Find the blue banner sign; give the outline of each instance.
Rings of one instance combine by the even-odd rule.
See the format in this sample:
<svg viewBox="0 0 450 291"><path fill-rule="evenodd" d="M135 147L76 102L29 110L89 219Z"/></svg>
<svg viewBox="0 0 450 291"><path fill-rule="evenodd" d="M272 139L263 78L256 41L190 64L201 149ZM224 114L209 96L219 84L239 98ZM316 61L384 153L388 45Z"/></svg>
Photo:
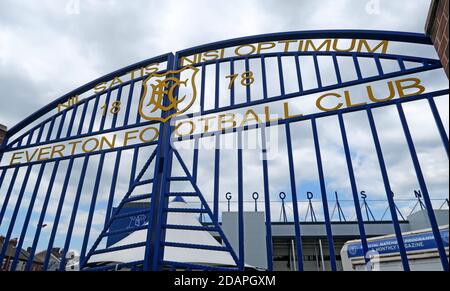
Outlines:
<svg viewBox="0 0 450 291"><path fill-rule="evenodd" d="M426 233L414 234L404 236L405 247L407 252L419 251L424 250L430 250L437 249L436 241L431 231ZM391 238L381 239L380 240L368 242L369 251L377 251L380 255L398 253L399 251L399 246L395 237ZM356 243L348 245L348 254L349 258L353 258L364 257L364 253L363 248L361 243ZM448 248L449 246L449 231L450 230L446 229L441 231L441 236L445 247Z"/></svg>

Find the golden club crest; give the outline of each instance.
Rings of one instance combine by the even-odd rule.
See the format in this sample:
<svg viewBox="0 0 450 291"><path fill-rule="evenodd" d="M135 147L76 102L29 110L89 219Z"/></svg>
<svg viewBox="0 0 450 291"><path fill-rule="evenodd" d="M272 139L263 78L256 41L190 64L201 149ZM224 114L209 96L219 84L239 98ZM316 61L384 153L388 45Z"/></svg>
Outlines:
<svg viewBox="0 0 450 291"><path fill-rule="evenodd" d="M172 118L180 115L186 112L195 102L197 95L195 79L199 69L192 66L187 66L179 70L173 71L168 71L164 74L152 73L143 83L143 94L139 106L139 113L144 120L151 121L157 121L166 122ZM175 96L176 94L177 88L184 88L183 92L187 93L182 96ZM170 112L174 111L165 118L161 117L161 112ZM179 80L177 77L172 77L172 75L181 76Z"/></svg>

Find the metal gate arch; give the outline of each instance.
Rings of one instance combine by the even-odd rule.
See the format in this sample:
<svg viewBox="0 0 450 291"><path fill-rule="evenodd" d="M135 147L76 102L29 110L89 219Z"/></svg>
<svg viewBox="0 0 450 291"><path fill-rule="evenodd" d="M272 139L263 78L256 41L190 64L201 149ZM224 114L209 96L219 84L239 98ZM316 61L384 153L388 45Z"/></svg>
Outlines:
<svg viewBox="0 0 450 291"><path fill-rule="evenodd" d="M58 267L60 271L65 270L66 258L71 242L89 160L95 156L100 157L80 257L81 270L100 271L125 269L155 271L166 269L203 270L245 270L244 235L243 151L241 146L236 149L237 158L239 239L238 251L234 250L223 231L219 219L219 173L220 149L215 150L214 193L214 205L210 206L197 183L198 148L194 148L193 171L189 169L179 152L173 145L185 139L174 137L174 124L170 122L144 121L136 113L136 120L130 121L134 85L144 81L146 76L119 83L103 92L94 94L71 107L43 120L59 105L94 88L99 84L154 63L167 63L166 67L158 72L172 78L181 78L177 72L184 67L181 60L186 57L213 50L272 41L284 41L304 39L353 39L382 40L427 45L432 45L431 40L426 35L401 32L335 30L294 32L263 35L237 39L205 45L150 59L122 69L92 82L56 100L20 123L9 131L0 151L0 162L7 153L34 147L62 142L146 126L159 127L159 140L141 144L47 160L0 167L0 225L7 228L5 242L10 241L20 211L23 197L28 187L32 187L31 202L26 212L16 253L12 259L12 270L16 269L19 263L19 252L30 224L34 205L47 165L53 164L48 186L26 269L31 270L52 191L61 164L68 161L68 165L44 263L44 270L48 270L51 253L69 185L70 175L76 159L83 160L82 168L64 246L62 259ZM344 52L316 52L287 52L265 53L220 58L216 60L193 63L192 67L201 68L200 111L181 117L188 118L224 112L308 95L443 68L439 60L411 56L380 53ZM356 215L364 253L369 251L365 227L346 128L345 115L352 112L366 112L380 168L396 238L398 242L404 271L410 270L407 254L379 136L373 110L384 106L395 106L399 115L403 131L421 190L425 206L444 270L449 271L446 251L411 132L403 108L404 103L427 99L448 158L448 137L434 98L449 94L448 89L407 98L288 118L279 123L285 130L287 145L289 178L292 198L298 270L303 271L301 222L299 217L298 200L291 131L291 124L300 121L310 122L313 134L328 244L332 270L337 271L335 248L333 244L333 235L317 123L320 118L337 115L347 164ZM263 99L253 101L247 86L247 103L235 103L234 88L230 93L230 105L220 107L218 81L221 63L229 64L233 75L235 61L244 61L248 71L252 59L261 61L263 85ZM199 249L229 253L236 266L223 267L168 261L163 260L165 248ZM90 244L90 234L106 156L112 153L116 156L104 227L94 242ZM217 232L222 242L222 247L166 242L166 231L170 229ZM128 86L130 90L123 125L117 127L117 114L111 121L111 127L107 128L105 115L100 119L98 132L94 112L100 107L99 98L104 95L107 105L111 103L112 94L117 92L116 100L126 100L121 91ZM145 255L140 260L128 263L100 266L91 266L88 261L96 255L143 247ZM273 270L269 173L268 159L262 159L266 223L267 265L269 270ZM121 156L125 151L133 151L130 185L117 208L113 209ZM231 130L188 135L197 144L201 138L214 137L234 133L238 135L238 144L242 143L243 132L255 129L261 130L262 155L266 155L266 128L272 125L268 123L255 126L236 127ZM285 93L281 58L286 56L296 56L297 76L299 80L299 93ZM318 88L303 90L298 58L303 55L312 57L315 65ZM167 224L168 214L173 213L191 213L210 216L211 224L198 227ZM102 240L114 235L134 233L146 230L146 238L143 242L115 247L99 248ZM280 95L269 98L265 62L270 57L278 60ZM323 87L317 60L318 56L331 56L334 62L337 84ZM214 109L205 109L205 67L215 66L216 83ZM140 214L148 215L147 223L131 230L114 231L110 228L116 220ZM343 56L352 58L359 79L345 83L342 79L337 58ZM170 198L194 197L199 199L202 209L170 209ZM375 60L379 72L375 77L363 78L358 58L369 58ZM17 197L16 205L9 206L20 168L27 169ZM192 185L192 193L171 193L171 184L177 181L183 181ZM128 203L143 201L152 200L144 210L128 213L121 212ZM384 58L399 63L399 71L385 74L381 62ZM181 177L172 176L173 163L179 163L185 175ZM28 180L34 168L39 168L36 185L28 186ZM135 189L145 185L152 191L142 195L133 196ZM140 148L151 148L152 155L140 158ZM77 110L82 110L81 121L73 134ZM0 263L5 261L7 249L7 243L0 251ZM161 118L166 119L177 111L161 111ZM413 62L421 65L412 69L407 69L404 62ZM8 206L13 208L11 219L6 223L6 214ZM63 137L65 119L70 115L67 134ZM83 121L89 124L87 132L83 133ZM146 161L141 169L137 167L138 160ZM6 181L7 172L13 174L8 185ZM144 177L152 168L153 176L149 179ZM92 118L86 117L92 106ZM169 106L169 101L165 98L164 105ZM60 117L60 125L54 127ZM54 130L57 136L52 139ZM27 128L35 123L39 125Z"/></svg>

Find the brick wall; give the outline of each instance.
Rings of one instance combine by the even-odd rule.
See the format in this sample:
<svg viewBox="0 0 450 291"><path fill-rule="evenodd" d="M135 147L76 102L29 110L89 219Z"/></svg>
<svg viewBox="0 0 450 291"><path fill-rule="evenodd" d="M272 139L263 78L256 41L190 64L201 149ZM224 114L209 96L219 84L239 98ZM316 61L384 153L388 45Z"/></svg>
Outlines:
<svg viewBox="0 0 450 291"><path fill-rule="evenodd" d="M433 0L431 6L426 25L426 33L431 36L432 39L440 58L446 73L449 77L449 0Z"/></svg>
<svg viewBox="0 0 450 291"><path fill-rule="evenodd" d="M7 128L4 126L0 124L0 146L1 146L6 134Z"/></svg>

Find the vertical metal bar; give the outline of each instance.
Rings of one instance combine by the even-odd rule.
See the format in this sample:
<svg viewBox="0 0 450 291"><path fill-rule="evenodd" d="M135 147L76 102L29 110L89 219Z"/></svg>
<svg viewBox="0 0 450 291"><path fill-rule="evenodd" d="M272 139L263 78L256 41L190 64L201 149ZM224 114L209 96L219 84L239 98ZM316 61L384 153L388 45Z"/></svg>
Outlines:
<svg viewBox="0 0 450 291"><path fill-rule="evenodd" d="M251 101L251 85L247 83L246 90L246 95L247 103L250 103ZM251 72L249 61L249 57L245 58L245 67L247 73ZM248 80L247 81L248 83Z"/></svg>
<svg viewBox="0 0 450 291"><path fill-rule="evenodd" d="M263 168L264 190L265 200L266 232L266 240L267 262L269 271L273 271L273 255L272 251L273 247L272 239L271 214L271 207L270 190L269 183L268 160L267 144L266 135L266 128L264 125L261 129L262 160Z"/></svg>
<svg viewBox="0 0 450 291"><path fill-rule="evenodd" d="M10 239L14 228L15 224L25 192L28 182L29 177L33 166L28 166L27 169L26 173L23 180L21 189L19 193L13 213L10 221L8 230L4 240L0 255L0 262L2 263L4 260L9 244Z"/></svg>
<svg viewBox="0 0 450 291"><path fill-rule="evenodd" d="M114 200L114 196L116 188L118 175L119 173L119 169L122 152L122 150L119 150L116 157L114 169L112 177L108 204L106 212L105 221L105 227L104 225L105 229L110 218L113 206Z"/></svg>
<svg viewBox="0 0 450 291"><path fill-rule="evenodd" d="M412 137L406 118L402 105L403 104L397 103L397 107L400 117L403 129L407 140L408 146L413 162L416 173L423 195L429 219L433 233L438 249L444 271L449 271L449 265L446 252L441 235L440 231L433 208L431 199L420 164L415 146Z"/></svg>
<svg viewBox="0 0 450 291"><path fill-rule="evenodd" d="M81 117L79 123L78 128L77 135L81 135L83 129L84 123L86 117L88 105L88 102L85 102L83 106L83 109Z"/></svg>
<svg viewBox="0 0 450 291"><path fill-rule="evenodd" d="M266 65L265 60L265 56L262 56L261 59L261 68L262 74L263 92L263 98L265 101L268 97L267 79Z"/></svg>
<svg viewBox="0 0 450 291"><path fill-rule="evenodd" d="M55 215L55 219L50 237L44 262L43 269L45 271L48 269L50 257L59 223L61 216L62 209L63 207L70 178L74 162L74 158L69 159L69 164L67 169L65 178L57 210Z"/></svg>
<svg viewBox="0 0 450 291"><path fill-rule="evenodd" d="M332 55L334 67L335 69L337 81L338 84L342 84L342 78L339 65L337 58L337 57L336 53L333 53Z"/></svg>
<svg viewBox="0 0 450 291"><path fill-rule="evenodd" d="M230 95L230 106L234 106L235 104L235 88L233 83L231 88ZM230 74L233 75L234 75L234 59L232 59L230 63Z"/></svg>
<svg viewBox="0 0 450 291"><path fill-rule="evenodd" d="M42 138L43 132L44 129L47 123L43 123L40 127L38 135L36 141L36 143L40 143Z"/></svg>
<svg viewBox="0 0 450 291"><path fill-rule="evenodd" d="M290 125L288 122L285 126L288 151L289 167L290 180L292 196L293 210L294 214L295 234L296 245L298 257L298 271L304 271L303 256L302 244L301 237L301 231L299 218L299 214L297 192L297 188L296 183L294 162L293 155L293 150L291 134Z"/></svg>
<svg viewBox="0 0 450 291"><path fill-rule="evenodd" d="M370 108L367 111L370 126L378 158L383 179L392 219L393 224L399 248L400 255L402 260L402 264L405 271L410 271L410 267L408 261L406 250L403 238L402 233L397 214L395 203L390 184L386 166L385 164L384 157L382 152L381 145L378 135L372 111Z"/></svg>
<svg viewBox="0 0 450 291"><path fill-rule="evenodd" d="M98 164L97 174L93 191L87 222L84 236L83 243L80 255L80 262L84 261L91 230L92 222L98 195L100 185L101 177L102 179L103 167L105 158L105 154L103 153L100 157L99 166Z"/></svg>
<svg viewBox="0 0 450 291"><path fill-rule="evenodd" d="M382 65L380 60L379 55L375 55L374 57L378 72L379 75L382 76L384 75L384 73Z"/></svg>
<svg viewBox="0 0 450 291"><path fill-rule="evenodd" d="M139 153L139 149L138 147L134 147L132 166L130 173L129 189L131 189L134 183L135 183L136 175L136 171L138 159Z"/></svg>
<svg viewBox="0 0 450 291"><path fill-rule="evenodd" d="M105 123L107 118L110 106L111 94L111 89L109 89L107 93L106 99L105 102L106 109L107 107L106 113L104 113L101 119L99 130L101 133L104 129ZM115 115L117 115L116 113Z"/></svg>
<svg viewBox="0 0 450 291"><path fill-rule="evenodd" d="M134 90L135 82L133 79L130 84L130 87L128 97L127 106L124 119L124 126L127 126L129 123L129 119L131 108L133 96Z"/></svg>
<svg viewBox="0 0 450 291"><path fill-rule="evenodd" d="M215 142L216 146L215 153L215 160L214 181L214 210L213 212L215 217L219 220L219 204L220 196L219 198L220 184L220 167L221 149L221 145L220 136L218 133L215 137Z"/></svg>
<svg viewBox="0 0 450 291"><path fill-rule="evenodd" d="M64 126L67 114L67 110L63 111L63 112L61 116L61 120L60 122L58 131L56 136L56 140L59 140L61 138L63 127L64 129Z"/></svg>
<svg viewBox="0 0 450 291"><path fill-rule="evenodd" d="M239 243L239 267L240 271L245 271L245 258L244 239L245 241L244 232L244 201L243 178L243 150L242 131L239 130L237 133L238 137L238 147L237 151L238 157L238 221Z"/></svg>
<svg viewBox="0 0 450 291"><path fill-rule="evenodd" d="M140 102L141 98L143 98L144 90L144 85L142 82L141 86L139 96L138 102ZM136 114L136 124L140 124L141 120L141 116L140 114Z"/></svg>
<svg viewBox="0 0 450 291"><path fill-rule="evenodd" d="M398 63L401 71L403 72L407 70L406 69L405 64L403 59L399 57L400 58L397 58Z"/></svg>
<svg viewBox="0 0 450 291"><path fill-rule="evenodd" d="M448 157L449 155L449 139L446 132L444 125L441 118L435 102L434 97L429 97L428 99L433 115L443 143Z"/></svg>
<svg viewBox="0 0 450 291"><path fill-rule="evenodd" d="M73 107L71 119L68 126L66 137L70 137L71 136L71 132L73 128L74 123L76 116L79 105L77 104Z"/></svg>
<svg viewBox="0 0 450 291"><path fill-rule="evenodd" d="M204 64L202 65L201 82L201 87L200 104L200 110L201 114L203 114L205 110L205 92L206 74L206 65Z"/></svg>
<svg viewBox="0 0 450 291"><path fill-rule="evenodd" d="M9 187L4 200L1 211L0 212L0 225L2 224L7 207L16 181L19 169L19 167L16 167L14 171L10 182Z"/></svg>
<svg viewBox="0 0 450 291"><path fill-rule="evenodd" d="M215 68L216 72L215 80L216 78L215 85L215 107L213 107L217 110L220 106L220 64L218 61L215 63L216 69Z"/></svg>
<svg viewBox="0 0 450 291"><path fill-rule="evenodd" d="M353 60L355 67L356 72L357 74L358 80L362 80L363 77L357 54L353 53L352 56L353 54Z"/></svg>
<svg viewBox="0 0 450 291"><path fill-rule="evenodd" d="M280 85L280 90L281 96L284 96L285 94L285 87L284 80L283 67L281 54L278 54L277 58L278 64L278 69Z"/></svg>
<svg viewBox="0 0 450 291"><path fill-rule="evenodd" d="M199 138L196 138L194 142L194 146L193 161L193 170L192 174L194 181L194 183L197 183L198 177L198 171L199 153Z"/></svg>
<svg viewBox="0 0 450 291"><path fill-rule="evenodd" d="M93 109L91 116L90 123L88 131L88 133L92 133L95 122L96 117L98 109L99 101L101 97L101 94L99 94L95 97L95 101Z"/></svg>
<svg viewBox="0 0 450 291"><path fill-rule="evenodd" d="M147 232L146 247L143 267L143 271L149 271L153 269L153 257L155 254L155 242L153 237L156 232L154 225L156 225L157 221L156 213L160 197L159 193L161 185L163 160L162 153L162 141L158 141L158 145L156 149L156 157L154 178L152 190L152 202L150 206L148 217L149 217ZM162 123L160 126L160 132L163 133L164 131L164 126Z"/></svg>
<svg viewBox="0 0 450 291"><path fill-rule="evenodd" d="M338 115L341 132L348 170L349 172L349 177L352 191L355 210L358 222L358 226L360 234L363 250L366 255L369 251L366 233L364 223L364 221L361 210L356 181L353 164L351 156L344 118L342 113L339 113ZM367 263L369 258L365 258Z"/></svg>
<svg viewBox="0 0 450 291"><path fill-rule="evenodd" d="M336 258L333 237L330 216L329 211L328 200L325 181L322 159L321 154L319 137L318 136L317 123L315 117L310 121L312 121L312 127L316 154L318 169L322 199L324 214L327 235L329 250L331 266L332 271L337 271Z"/></svg>
<svg viewBox="0 0 450 291"><path fill-rule="evenodd" d="M2 173L0 177L0 190L2 186L6 175L7 169L3 169L5 170L2 170ZM1 158L0 160L1 162Z"/></svg>
<svg viewBox="0 0 450 291"><path fill-rule="evenodd" d="M296 69L298 81L299 88L299 92L303 92L304 88L303 87L303 81L300 63L299 56L297 55L296 54L295 59Z"/></svg>
<svg viewBox="0 0 450 291"><path fill-rule="evenodd" d="M160 259L164 254L164 246L161 246L161 235L165 240L165 233L162 233L162 226L167 222L167 216L163 216L163 209L168 206L168 201L164 186L166 183L170 185L170 181L166 181L168 172L171 171L172 166L171 153L171 144L170 142L172 129L170 123L160 123L160 136L158 141L158 145L156 149L156 160L152 191L152 202L149 209L149 219L147 231L147 238L145 250L145 254L143 267L143 271L156 270L160 270ZM168 55L167 65L169 69L175 69L178 64L178 57L174 58L174 55ZM161 117L166 118L171 112L162 112ZM178 89L175 89L175 96L178 96ZM168 99L166 97L164 103L167 106Z"/></svg>
<svg viewBox="0 0 450 291"><path fill-rule="evenodd" d="M123 85L122 87L121 85L118 90L117 96L116 98L116 102L121 102L122 98ZM114 114L112 122L111 129L115 129L116 128L118 116L120 114L116 113L118 114Z"/></svg>
<svg viewBox="0 0 450 291"><path fill-rule="evenodd" d="M73 230L75 223L76 215L78 211L79 203L83 187L84 187L84 183L90 156L85 156L78 185L77 193L76 194L71 216L64 246L61 256L61 261L59 267L59 271L65 270L66 260L66 255L70 246L70 243L72 238Z"/></svg>
<svg viewBox="0 0 450 291"><path fill-rule="evenodd" d="M36 231L31 250L27 264L25 269L26 271L30 271L33 263L36 250L39 240L40 236L43 226L45 217L53 188L54 183L58 172L59 164L59 160L55 162L54 166L48 187L47 186L47 191L43 204L42 208L40 212L40 216L39 221L36 227Z"/></svg>
<svg viewBox="0 0 450 291"><path fill-rule="evenodd" d="M322 88L323 84L322 85L322 80L320 72L320 67L318 62L318 58L317 54L313 54L313 58L315 70L317 82L318 84L318 88Z"/></svg>
<svg viewBox="0 0 450 291"><path fill-rule="evenodd" d="M26 146L29 146L31 144L35 131L36 130L31 130L28 136L27 143L26 141Z"/></svg>
<svg viewBox="0 0 450 291"><path fill-rule="evenodd" d="M15 254L12 265L11 270L16 270L19 258L28 228L30 220L33 210L36 199L39 189L42 178L46 165L47 164L41 164L40 168L33 193L31 198L30 203L24 222L18 245L17 245Z"/></svg>

